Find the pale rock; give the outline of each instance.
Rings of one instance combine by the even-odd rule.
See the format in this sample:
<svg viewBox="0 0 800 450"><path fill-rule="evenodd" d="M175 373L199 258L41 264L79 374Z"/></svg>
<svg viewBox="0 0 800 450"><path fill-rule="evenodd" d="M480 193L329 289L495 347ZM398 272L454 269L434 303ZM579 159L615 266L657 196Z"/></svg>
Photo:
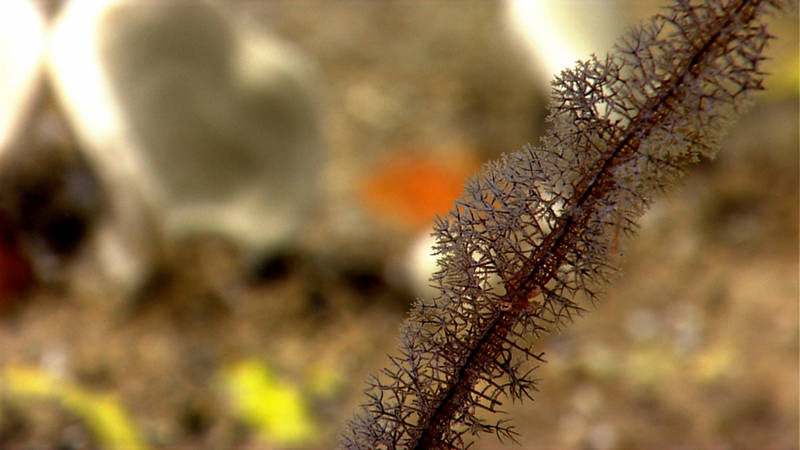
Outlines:
<svg viewBox="0 0 800 450"><path fill-rule="evenodd" d="M554 75L558 75L563 70L573 66L577 60L587 60L593 53L602 58L610 49L623 30L626 22L620 13L619 0L576 0L572 1L550 0L505 0L505 12L509 33L530 58L531 69L547 88Z"/></svg>
<svg viewBox="0 0 800 450"><path fill-rule="evenodd" d="M192 235L218 234L253 254L290 247L315 205L322 144L316 114L314 69L311 63L283 42L227 14L221 6L201 1L86 0L69 2L59 16L51 35L48 63L60 98L84 149L112 198L112 214L96 235L95 252L108 276L127 289L136 289L162 261L170 243Z"/></svg>
<svg viewBox="0 0 800 450"><path fill-rule="evenodd" d="M2 78L0 85L0 153L13 140L23 118L30 107L40 69L45 41L45 26L43 17L31 2L21 1L0 1L0 71Z"/></svg>

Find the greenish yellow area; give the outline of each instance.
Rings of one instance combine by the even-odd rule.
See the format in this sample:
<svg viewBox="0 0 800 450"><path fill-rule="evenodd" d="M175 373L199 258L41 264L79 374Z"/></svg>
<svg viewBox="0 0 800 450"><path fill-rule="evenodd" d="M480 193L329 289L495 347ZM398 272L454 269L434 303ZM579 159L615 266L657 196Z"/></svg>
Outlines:
<svg viewBox="0 0 800 450"><path fill-rule="evenodd" d="M12 365L5 368L0 374L0 385L5 386L3 393L16 398L33 397L59 402L63 407L81 417L103 448L113 449L137 450L146 448L128 415L114 396L91 393L71 383L60 380L36 368Z"/></svg>
<svg viewBox="0 0 800 450"><path fill-rule="evenodd" d="M635 348L629 355L627 359L627 372L630 378L636 382L647 385L658 383L661 380L675 376L678 372L679 368L679 362L674 352L669 347L656 345L642 345Z"/></svg>
<svg viewBox="0 0 800 450"><path fill-rule="evenodd" d="M331 398L338 394L347 381L342 378L340 373L330 367L323 365L315 365L309 369L304 378L307 388L313 396L320 398Z"/></svg>
<svg viewBox="0 0 800 450"><path fill-rule="evenodd" d="M589 345L583 357L582 363L587 373L594 378L599 380L604 379L613 379L619 375L620 367L620 355L608 347L600 344Z"/></svg>
<svg viewBox="0 0 800 450"><path fill-rule="evenodd" d="M736 360L736 355L733 349L728 346L718 345L708 347L690 357L682 357L669 347L658 345L642 345L630 352L627 361L628 376L636 382L647 384L654 384L666 379L684 375L688 373L696 382L713 382L727 374L732 370Z"/></svg>
<svg viewBox="0 0 800 450"><path fill-rule="evenodd" d="M237 416L259 431L260 437L269 442L281 445L299 446L313 441L316 437L316 427L301 393L297 387L281 380L263 363L252 359L239 362L224 369L222 376L223 387L232 400Z"/></svg>

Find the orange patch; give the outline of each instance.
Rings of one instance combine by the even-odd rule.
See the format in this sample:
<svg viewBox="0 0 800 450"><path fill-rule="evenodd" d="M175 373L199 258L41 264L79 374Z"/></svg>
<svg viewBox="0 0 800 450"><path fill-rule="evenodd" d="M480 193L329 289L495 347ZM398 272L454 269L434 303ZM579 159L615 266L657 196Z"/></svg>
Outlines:
<svg viewBox="0 0 800 450"><path fill-rule="evenodd" d="M361 198L367 208L392 221L415 228L430 226L435 216L447 214L453 207L454 201L462 193L466 177L474 173L475 165L462 161L454 162L422 156L400 156L380 164L368 175L361 187Z"/></svg>

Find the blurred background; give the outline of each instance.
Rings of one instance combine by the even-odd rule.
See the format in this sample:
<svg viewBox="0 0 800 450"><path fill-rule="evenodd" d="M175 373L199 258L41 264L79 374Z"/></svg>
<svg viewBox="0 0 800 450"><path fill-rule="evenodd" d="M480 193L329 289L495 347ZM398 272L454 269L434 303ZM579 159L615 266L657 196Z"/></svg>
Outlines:
<svg viewBox="0 0 800 450"><path fill-rule="evenodd" d="M331 448L360 403L366 375L380 369L395 346L397 330L414 298L433 295L426 281L434 267L428 235L434 216L447 213L463 184L486 161L537 142L544 129L550 76L576 59L604 53L628 26L658 11L658 1L327 1L320 0L138 1L17 1L0 3L0 297L0 448L240 448L244 449ZM772 20L768 88L734 125L716 161L701 163L643 217L639 237L623 243L622 274L595 310L541 344L548 363L539 368L540 389L535 402L506 405L524 448L798 448L798 97L798 20L796 15ZM484 435L476 449L521 448Z"/></svg>

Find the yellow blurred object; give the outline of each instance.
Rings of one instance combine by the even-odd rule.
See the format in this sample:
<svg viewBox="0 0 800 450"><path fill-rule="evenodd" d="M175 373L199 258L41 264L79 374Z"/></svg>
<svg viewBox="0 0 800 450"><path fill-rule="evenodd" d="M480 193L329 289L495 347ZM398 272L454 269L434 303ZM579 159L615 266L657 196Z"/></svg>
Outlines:
<svg viewBox="0 0 800 450"><path fill-rule="evenodd" d="M283 445L299 445L311 443L316 437L316 427L299 389L291 384L283 382L263 363L252 359L246 359L224 369L222 377L223 388L232 400L238 417L258 430L261 438L272 443Z"/></svg>
<svg viewBox="0 0 800 450"><path fill-rule="evenodd" d="M764 61L762 70L770 75L765 81L766 92L762 94L771 99L786 99L800 94L800 23L797 17L797 10L793 13L777 17L770 23L771 33L777 38L769 42L771 57Z"/></svg>
<svg viewBox="0 0 800 450"><path fill-rule="evenodd" d="M142 450L146 448L128 415L113 395L96 394L87 392L78 386L58 379L37 368L9 365L0 374L0 385L5 387L0 393L14 397L31 397L57 401L65 409L79 416L91 431L102 447L107 449Z"/></svg>
<svg viewBox="0 0 800 450"><path fill-rule="evenodd" d="M693 364L693 374L697 380L705 382L712 382L731 372L736 358L736 353L734 349L729 346L718 345L705 350L694 359Z"/></svg>
<svg viewBox="0 0 800 450"><path fill-rule="evenodd" d="M768 68L774 74L766 82L769 95L773 97L788 97L800 93L800 58L797 54L786 58L769 65Z"/></svg>

